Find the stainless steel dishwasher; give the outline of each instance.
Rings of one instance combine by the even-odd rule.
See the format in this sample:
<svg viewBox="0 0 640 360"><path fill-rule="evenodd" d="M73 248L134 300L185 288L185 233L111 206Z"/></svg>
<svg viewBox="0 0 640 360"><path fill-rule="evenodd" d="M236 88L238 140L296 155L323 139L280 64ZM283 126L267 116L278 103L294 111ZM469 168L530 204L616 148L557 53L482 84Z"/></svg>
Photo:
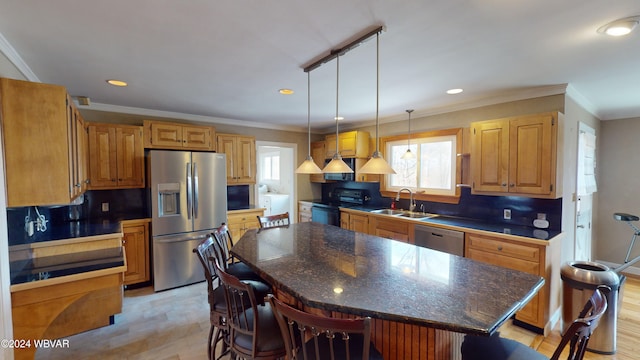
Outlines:
<svg viewBox="0 0 640 360"><path fill-rule="evenodd" d="M460 256L464 256L464 232L438 228L416 224L414 232L415 245L432 249Z"/></svg>

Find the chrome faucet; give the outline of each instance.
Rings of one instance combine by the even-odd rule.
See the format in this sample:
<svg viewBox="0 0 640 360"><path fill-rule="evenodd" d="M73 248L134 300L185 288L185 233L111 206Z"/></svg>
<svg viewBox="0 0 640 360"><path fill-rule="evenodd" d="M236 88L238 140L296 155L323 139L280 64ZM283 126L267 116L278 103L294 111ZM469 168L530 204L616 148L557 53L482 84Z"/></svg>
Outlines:
<svg viewBox="0 0 640 360"><path fill-rule="evenodd" d="M398 201L400 200L400 193L404 190L408 191L410 195L409 204L409 211L411 211L411 212L415 209L416 205L413 199L413 193L411 189L407 188L401 188L397 193L395 200Z"/></svg>

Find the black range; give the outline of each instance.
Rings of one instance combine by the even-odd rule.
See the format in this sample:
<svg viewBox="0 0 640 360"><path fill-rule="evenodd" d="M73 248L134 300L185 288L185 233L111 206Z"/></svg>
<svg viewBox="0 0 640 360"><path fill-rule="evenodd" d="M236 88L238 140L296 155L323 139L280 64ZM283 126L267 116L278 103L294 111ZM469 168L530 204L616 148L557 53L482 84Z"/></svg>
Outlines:
<svg viewBox="0 0 640 360"><path fill-rule="evenodd" d="M340 207L346 207L363 206L367 204L371 198L368 190L340 188L336 188L330 193L328 198L321 201L312 201L312 221L340 227Z"/></svg>

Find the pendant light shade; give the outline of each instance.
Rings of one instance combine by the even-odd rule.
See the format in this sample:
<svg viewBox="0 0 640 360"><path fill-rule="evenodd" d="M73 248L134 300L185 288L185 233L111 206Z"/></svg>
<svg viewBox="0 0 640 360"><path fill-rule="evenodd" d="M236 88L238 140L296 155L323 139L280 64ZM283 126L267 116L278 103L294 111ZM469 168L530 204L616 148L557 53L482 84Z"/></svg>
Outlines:
<svg viewBox="0 0 640 360"><path fill-rule="evenodd" d="M411 114L414 110L410 109L405 111L408 113L408 125L407 146L407 151L402 155L401 159L408 160L417 158L415 154L411 152L410 147L411 124Z"/></svg>
<svg viewBox="0 0 640 360"><path fill-rule="evenodd" d="M338 106L339 94L339 60L340 54L336 58L336 111L335 115L336 127L336 150L331 161L323 168L322 173L353 173L354 171L343 161L341 156L339 153L339 131L338 126L339 110Z"/></svg>
<svg viewBox="0 0 640 360"><path fill-rule="evenodd" d="M314 161L311 155L311 151L310 120L310 72L307 72L308 82L308 115L307 113L308 121L308 154L305 161L294 171L298 174L321 174L322 171L317 165Z"/></svg>
<svg viewBox="0 0 640 360"><path fill-rule="evenodd" d="M376 149L372 155L371 159L359 170L359 173L364 174L394 174L396 173L390 165L385 160L381 155L378 150L379 138L378 140L379 124L379 31L376 35L376 140L375 138Z"/></svg>

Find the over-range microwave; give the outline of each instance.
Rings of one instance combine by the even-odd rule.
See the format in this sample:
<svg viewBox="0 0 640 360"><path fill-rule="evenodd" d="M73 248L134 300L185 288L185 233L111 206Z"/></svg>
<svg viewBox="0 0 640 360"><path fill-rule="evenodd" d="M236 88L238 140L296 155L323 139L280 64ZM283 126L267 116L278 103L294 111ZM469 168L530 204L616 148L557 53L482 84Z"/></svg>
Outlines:
<svg viewBox="0 0 640 360"><path fill-rule="evenodd" d="M355 181L356 159L354 158L343 158L343 161L355 172L351 173L325 173L324 176L325 180L348 181ZM330 159L325 159L325 166L332 160Z"/></svg>

